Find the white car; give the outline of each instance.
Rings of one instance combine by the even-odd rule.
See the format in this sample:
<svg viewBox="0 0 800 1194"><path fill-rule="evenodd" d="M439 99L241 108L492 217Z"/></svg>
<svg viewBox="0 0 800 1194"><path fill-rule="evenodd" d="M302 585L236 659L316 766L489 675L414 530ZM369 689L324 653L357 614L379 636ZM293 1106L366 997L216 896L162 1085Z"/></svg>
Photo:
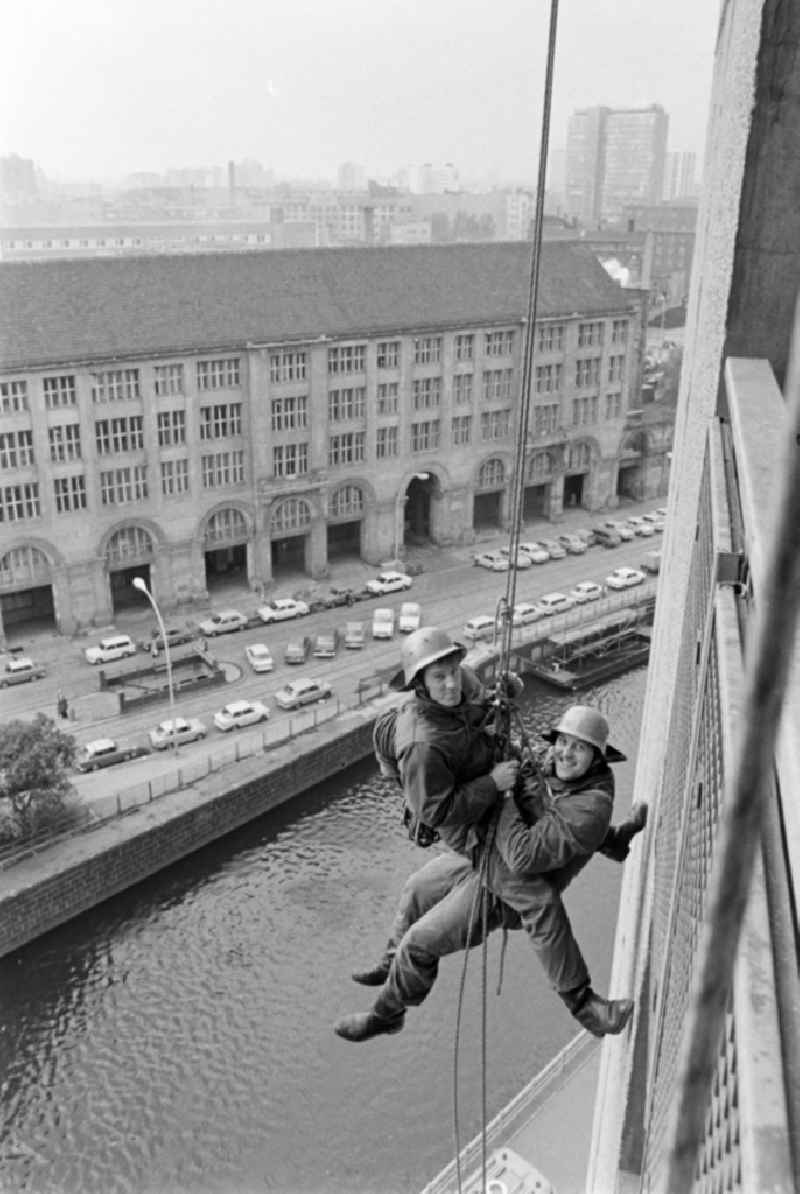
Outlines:
<svg viewBox="0 0 800 1194"><path fill-rule="evenodd" d="M246 616L234 609L228 609L212 614L210 618L204 620L199 623L199 632L206 637L212 637L232 632L243 630L247 625L248 620Z"/></svg>
<svg viewBox="0 0 800 1194"><path fill-rule="evenodd" d="M623 589L636 586L644 582L646 577L642 571L629 567L624 566L616 569L605 578L605 583L608 588L613 589Z"/></svg>
<svg viewBox="0 0 800 1194"><path fill-rule="evenodd" d="M154 750L164 750L172 746L174 741L180 744L202 740L206 735L207 731L205 726L198 718L186 719L177 716L173 721L169 719L161 722L149 732L149 740Z"/></svg>
<svg viewBox="0 0 800 1194"><path fill-rule="evenodd" d="M521 626L530 624L539 620L545 616L544 611L536 603L523 602L515 605L512 622L513 626Z"/></svg>
<svg viewBox="0 0 800 1194"><path fill-rule="evenodd" d="M475 565L494 571L509 571L509 560L507 555L503 555L502 551L487 551L474 555L473 560Z"/></svg>
<svg viewBox="0 0 800 1194"><path fill-rule="evenodd" d="M516 554L516 566L518 570L526 569L532 566L533 562L530 556L520 548ZM509 548L503 547L499 549L501 555L510 561L511 557Z"/></svg>
<svg viewBox="0 0 800 1194"><path fill-rule="evenodd" d="M366 582L365 588L370 594L379 595L409 589L412 585L412 578L406 574L390 570L379 573L377 577Z"/></svg>
<svg viewBox="0 0 800 1194"><path fill-rule="evenodd" d="M217 728L224 732L256 724L269 717L269 710L261 701L255 701L239 700L228 704L214 714L214 723Z"/></svg>
<svg viewBox="0 0 800 1194"><path fill-rule="evenodd" d="M100 644L85 648L85 658L91 664L105 663L135 654L137 649L136 645L128 635L115 635L101 639Z"/></svg>
<svg viewBox="0 0 800 1194"><path fill-rule="evenodd" d="M289 682L274 694L276 702L282 709L289 710L295 709L304 705L326 700L332 695L331 685L324 681L312 679L297 679Z"/></svg>
<svg viewBox="0 0 800 1194"><path fill-rule="evenodd" d="M601 598L603 595L603 587L596 582L590 581L579 582L579 583L571 589L569 595L577 604L581 604Z"/></svg>
<svg viewBox="0 0 800 1194"><path fill-rule="evenodd" d="M476 641L493 638L495 631L495 618L488 615L479 615L467 621L463 628L462 634L467 640Z"/></svg>
<svg viewBox="0 0 800 1194"><path fill-rule="evenodd" d="M401 605L398 620L398 628L401 633L411 633L415 631L419 628L421 619L421 608L419 604L415 602L403 602Z"/></svg>
<svg viewBox="0 0 800 1194"><path fill-rule="evenodd" d="M246 658L252 669L256 672L267 672L273 670L274 664L273 658L267 645L262 643L255 643L247 646L245 650Z"/></svg>
<svg viewBox="0 0 800 1194"><path fill-rule="evenodd" d="M644 537L651 537L655 532L653 525L641 516L632 516L627 519L628 524L634 529L635 534Z"/></svg>
<svg viewBox="0 0 800 1194"><path fill-rule="evenodd" d="M531 560L533 564L539 564L547 562L550 558L549 552L539 543L534 541L520 543L520 550L524 552Z"/></svg>
<svg viewBox="0 0 800 1194"><path fill-rule="evenodd" d="M635 531L633 527L624 522L616 520L607 520L602 524L606 527L617 533L621 540L626 541L634 540L635 535Z"/></svg>
<svg viewBox="0 0 800 1194"><path fill-rule="evenodd" d="M558 535L558 541L566 550L569 554L582 554L586 552L587 548L587 544L581 537L576 534L566 534Z"/></svg>
<svg viewBox="0 0 800 1194"><path fill-rule="evenodd" d="M266 624L278 621L288 620L307 615L310 613L308 604L304 601L291 598L276 598L259 607L257 613L261 621Z"/></svg>
<svg viewBox="0 0 800 1194"><path fill-rule="evenodd" d="M653 526L654 530L657 532L663 532L664 526L664 518L656 512L651 512L641 516L643 520Z"/></svg>
<svg viewBox="0 0 800 1194"><path fill-rule="evenodd" d="M548 552L551 559L563 559L567 555L566 550L562 544L556 539L543 539L541 542L542 547Z"/></svg>
<svg viewBox="0 0 800 1194"><path fill-rule="evenodd" d="M574 607L575 602L573 598L560 592L554 592L545 595L537 599L537 603L540 607L545 615L552 615L564 612Z"/></svg>

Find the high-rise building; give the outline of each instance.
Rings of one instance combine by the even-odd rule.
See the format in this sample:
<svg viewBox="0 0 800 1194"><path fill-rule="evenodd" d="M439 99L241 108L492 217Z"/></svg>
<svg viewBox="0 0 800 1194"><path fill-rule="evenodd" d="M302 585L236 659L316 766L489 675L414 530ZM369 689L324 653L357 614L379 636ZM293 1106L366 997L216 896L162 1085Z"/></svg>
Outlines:
<svg viewBox="0 0 800 1194"><path fill-rule="evenodd" d="M355 191L360 191L365 189L365 172L362 166L351 161L340 164L338 171L337 186L339 190L352 192Z"/></svg>
<svg viewBox="0 0 800 1194"><path fill-rule="evenodd" d="M664 178L663 199L667 201L677 199L695 197L697 193L696 168L696 156L694 152L686 151L676 152L667 152Z"/></svg>
<svg viewBox="0 0 800 1194"><path fill-rule="evenodd" d="M615 109L601 107L579 110L573 113L568 126L566 180L566 200L568 213L587 226L621 220L625 205L637 203L656 203L662 198L668 117L661 105L652 105L643 109Z"/></svg>

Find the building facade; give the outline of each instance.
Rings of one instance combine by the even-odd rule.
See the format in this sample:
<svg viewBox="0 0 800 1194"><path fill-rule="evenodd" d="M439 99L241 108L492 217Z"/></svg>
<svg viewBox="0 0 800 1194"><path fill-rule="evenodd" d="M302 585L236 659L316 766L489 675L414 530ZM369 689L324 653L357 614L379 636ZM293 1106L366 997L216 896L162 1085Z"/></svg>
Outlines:
<svg viewBox="0 0 800 1194"><path fill-rule="evenodd" d="M406 538L444 544L471 543L483 527L507 528L520 399L528 260L527 246L506 244L232 254L18 264L0 266L0 326L5 347L0 373L0 607L6 622L42 616L66 632L107 621L133 598L132 576L144 575L163 608L206 599L220 579L237 573L259 591L300 570L321 578L331 559L349 557L374 563L395 554ZM544 245L525 469L525 517L557 519L564 506L608 507L622 495L663 492L668 443L632 427L628 413L639 406L645 296L612 283L593 255L575 244Z"/></svg>
<svg viewBox="0 0 800 1194"><path fill-rule="evenodd" d="M575 111L569 121L566 154L566 202L568 214L587 227L621 221L626 204L655 204L662 198L668 126L668 115L658 104L641 109L615 109L599 107Z"/></svg>

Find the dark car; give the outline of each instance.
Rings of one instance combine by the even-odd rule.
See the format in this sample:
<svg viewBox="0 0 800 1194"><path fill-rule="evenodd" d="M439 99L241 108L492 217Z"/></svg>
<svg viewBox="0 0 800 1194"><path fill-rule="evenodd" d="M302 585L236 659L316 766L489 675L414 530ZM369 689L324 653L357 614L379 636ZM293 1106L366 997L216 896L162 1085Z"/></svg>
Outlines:
<svg viewBox="0 0 800 1194"><path fill-rule="evenodd" d="M292 638L287 642L284 653L284 662L287 664L302 664L306 662L309 656L311 645L311 640L309 636L298 637Z"/></svg>
<svg viewBox="0 0 800 1194"><path fill-rule="evenodd" d="M82 772L88 772L107 767L139 757L150 753L146 745L140 743L124 744L118 743L112 739L99 739L88 743L77 752L75 763L76 768Z"/></svg>
<svg viewBox="0 0 800 1194"><path fill-rule="evenodd" d="M335 658L339 641L339 636L335 630L330 630L317 634L313 642L312 655L317 658Z"/></svg>
<svg viewBox="0 0 800 1194"><path fill-rule="evenodd" d="M192 642L196 637L195 631L188 626L166 627L166 640L170 649L176 646ZM163 640L160 632L153 630L149 639L142 642L141 646L146 650L157 653L163 650Z"/></svg>
<svg viewBox="0 0 800 1194"><path fill-rule="evenodd" d="M612 548L620 545L621 539L617 532L610 528L599 526L594 526L591 528L594 535L596 543L607 548Z"/></svg>
<svg viewBox="0 0 800 1194"><path fill-rule="evenodd" d="M351 606L357 598L357 595L352 588L341 586L332 586L325 597L325 603L327 608L334 608L344 606Z"/></svg>

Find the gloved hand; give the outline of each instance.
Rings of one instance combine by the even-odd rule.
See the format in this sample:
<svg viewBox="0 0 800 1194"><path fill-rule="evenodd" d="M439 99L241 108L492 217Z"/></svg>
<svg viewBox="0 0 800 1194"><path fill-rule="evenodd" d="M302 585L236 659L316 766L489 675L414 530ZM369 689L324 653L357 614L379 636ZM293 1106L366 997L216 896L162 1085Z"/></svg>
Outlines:
<svg viewBox="0 0 800 1194"><path fill-rule="evenodd" d="M496 695L511 701L517 700L524 693L524 683L521 677L515 672L509 671L505 676L500 678L497 683L495 689Z"/></svg>
<svg viewBox="0 0 800 1194"><path fill-rule="evenodd" d="M618 826L610 826L603 842L599 848L599 852L614 861L623 862L628 857L631 839L644 828L647 822L648 806L644 803L638 803L633 805L628 818Z"/></svg>

